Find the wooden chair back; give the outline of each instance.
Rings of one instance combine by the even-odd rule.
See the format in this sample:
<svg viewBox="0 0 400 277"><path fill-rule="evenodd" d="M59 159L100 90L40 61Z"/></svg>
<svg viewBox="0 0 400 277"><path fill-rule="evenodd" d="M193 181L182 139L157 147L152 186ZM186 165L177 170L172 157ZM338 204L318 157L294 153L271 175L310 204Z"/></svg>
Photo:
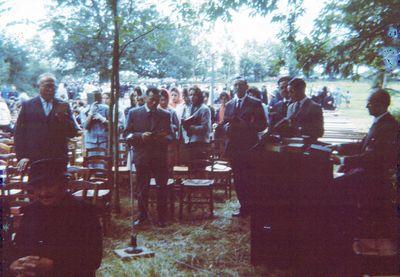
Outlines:
<svg viewBox="0 0 400 277"><path fill-rule="evenodd" d="M112 176L112 161L110 156L95 155L93 156L89 156L84 158L83 166L89 168L88 180L95 180L109 182L111 180Z"/></svg>
<svg viewBox="0 0 400 277"><path fill-rule="evenodd" d="M100 194L99 194L101 190L107 190L111 191L111 187L107 184L88 181L82 180L74 180L69 182L67 187L69 192L72 194L76 193L76 192L80 191L79 198L80 198L84 201L89 201L93 204L97 204L99 200L100 196Z"/></svg>

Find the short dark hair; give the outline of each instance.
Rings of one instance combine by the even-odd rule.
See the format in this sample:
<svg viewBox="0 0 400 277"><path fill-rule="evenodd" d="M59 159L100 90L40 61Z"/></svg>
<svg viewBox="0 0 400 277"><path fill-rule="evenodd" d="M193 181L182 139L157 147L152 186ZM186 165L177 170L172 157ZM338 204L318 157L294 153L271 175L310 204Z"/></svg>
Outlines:
<svg viewBox="0 0 400 277"><path fill-rule="evenodd" d="M142 90L140 86L136 86L134 89L134 93L135 91L137 95L140 96L142 95Z"/></svg>
<svg viewBox="0 0 400 277"><path fill-rule="evenodd" d="M96 91L93 91L93 96L95 100L97 97L97 99L102 97L102 93L98 90L94 90Z"/></svg>
<svg viewBox="0 0 400 277"><path fill-rule="evenodd" d="M223 97L227 97L229 101L230 98L229 94L225 91L224 91L220 93L219 98L220 99Z"/></svg>
<svg viewBox="0 0 400 277"><path fill-rule="evenodd" d="M188 88L183 88L182 93L182 94L184 97L188 97L189 93L189 92Z"/></svg>
<svg viewBox="0 0 400 277"><path fill-rule="evenodd" d="M389 93L385 90L381 88L378 88L374 90L373 89L372 94L376 96L376 101L385 107L389 107L390 106L391 98Z"/></svg>
<svg viewBox="0 0 400 277"><path fill-rule="evenodd" d="M207 91L204 91L203 93L205 97L209 97L210 95L211 94Z"/></svg>
<svg viewBox="0 0 400 277"><path fill-rule="evenodd" d="M253 86L251 87L247 90L247 94L251 94L250 93L255 95L256 98L259 99L261 98L261 93L257 87Z"/></svg>
<svg viewBox="0 0 400 277"><path fill-rule="evenodd" d="M203 97L203 94L201 90L198 86L192 86L191 88L190 86L189 93L192 89L195 93L198 93L202 95Z"/></svg>
<svg viewBox="0 0 400 277"><path fill-rule="evenodd" d="M170 91L172 92L170 93L175 92L179 95L180 93L178 88L177 87L173 87L173 89L172 87Z"/></svg>
<svg viewBox="0 0 400 277"><path fill-rule="evenodd" d="M146 96L149 96L150 93L154 93L152 94L159 97L160 95L160 90L156 87L154 86L150 86L146 91Z"/></svg>
<svg viewBox="0 0 400 277"><path fill-rule="evenodd" d="M306 84L304 80L300 78L294 78L290 80L288 84L289 85L296 89L305 90L306 86Z"/></svg>
<svg viewBox="0 0 400 277"><path fill-rule="evenodd" d="M192 89L194 92L194 93L199 95L200 97L200 101L203 102L204 102L204 95L200 88L197 86L193 86L189 89L189 93Z"/></svg>
<svg viewBox="0 0 400 277"><path fill-rule="evenodd" d="M249 85L248 84L247 80L243 77L241 76L239 76L233 79L235 84L237 82L245 85Z"/></svg>
<svg viewBox="0 0 400 277"><path fill-rule="evenodd" d="M288 82L293 78L289 76L284 76L280 78L279 78L277 82L279 84L281 82Z"/></svg>
<svg viewBox="0 0 400 277"><path fill-rule="evenodd" d="M166 97L169 101L169 93L167 89L163 88L160 90L160 96L162 97Z"/></svg>

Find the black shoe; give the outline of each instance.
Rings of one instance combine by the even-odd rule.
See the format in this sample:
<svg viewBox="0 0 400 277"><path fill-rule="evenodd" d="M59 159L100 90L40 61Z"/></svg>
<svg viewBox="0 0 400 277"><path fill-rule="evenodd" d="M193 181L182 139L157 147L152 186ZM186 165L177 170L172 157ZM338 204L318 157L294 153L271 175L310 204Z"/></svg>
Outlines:
<svg viewBox="0 0 400 277"><path fill-rule="evenodd" d="M145 225L143 224L147 223L147 218L145 217L141 217L139 218L133 222L133 226Z"/></svg>

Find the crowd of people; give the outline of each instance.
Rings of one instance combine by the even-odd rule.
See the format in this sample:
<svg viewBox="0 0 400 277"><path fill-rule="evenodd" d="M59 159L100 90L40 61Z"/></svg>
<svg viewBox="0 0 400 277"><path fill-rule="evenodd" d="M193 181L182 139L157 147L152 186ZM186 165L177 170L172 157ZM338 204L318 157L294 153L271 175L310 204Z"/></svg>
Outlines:
<svg viewBox="0 0 400 277"><path fill-rule="evenodd" d="M249 192L250 176L248 167L251 163L249 152L260 141L260 133L282 137L302 137L307 144L316 143L324 132L323 113L320 101L314 101L306 95L306 82L300 78L284 76L277 81L279 93L268 101L266 90L251 87L243 77L234 78L233 91L222 91L217 99L218 105L209 105L209 94L197 87L179 88L135 87L129 94L130 105L121 111L118 118L121 134L132 147L131 162L135 165L137 185L139 189L139 217L133 224L144 224L148 218L149 179L154 176L158 189L157 194L158 223L161 228L166 225L166 188L171 165L186 164L194 170L207 158L206 148L212 140L224 140L225 154L232 168L236 193L241 209L231 215L235 217L245 217L250 214L252 202ZM51 74L43 74L38 79L39 95L21 102L15 128L0 120L2 132L13 132L18 163L18 169L22 172L30 166L29 181L38 197L38 203L28 207L16 240L17 250L10 267L14 274L32 274L37 270L50 271L69 275L83 270L93 274L101 261L101 234L96 220L88 220L92 215L91 210L68 197L65 188L68 159L67 141L83 130L85 148L107 147L110 93L93 86L86 100L74 99L69 103L56 97L56 78ZM398 147L397 136L398 124L388 111L390 96L386 91L379 89L372 92L367 104L370 114L375 117L374 124L361 144L331 148L342 151L352 148L351 154L345 157L331 156L334 162L342 165L345 175L336 181L338 186L365 186L378 178L386 178L396 161L392 149ZM75 242L66 248L65 241L58 235L78 232L87 234ZM59 218L66 218L64 231L59 230ZM82 215L69 221L72 213ZM66 250L62 257L56 249ZM39 251L34 246L41 240ZM37 227L28 230L30 223ZM325 89L321 99L326 100ZM42 226L52 226L49 231ZM55 166L54 170L45 170Z"/></svg>

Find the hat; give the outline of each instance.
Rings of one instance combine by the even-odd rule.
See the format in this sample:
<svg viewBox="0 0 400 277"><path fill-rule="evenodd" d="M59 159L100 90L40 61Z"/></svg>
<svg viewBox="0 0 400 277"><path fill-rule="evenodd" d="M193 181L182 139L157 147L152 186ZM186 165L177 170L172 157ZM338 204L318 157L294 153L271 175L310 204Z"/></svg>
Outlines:
<svg viewBox="0 0 400 277"><path fill-rule="evenodd" d="M29 185L48 184L57 182L59 184L63 184L67 182L70 176L67 172L67 162L63 159L43 159L34 162L31 164L29 174Z"/></svg>

